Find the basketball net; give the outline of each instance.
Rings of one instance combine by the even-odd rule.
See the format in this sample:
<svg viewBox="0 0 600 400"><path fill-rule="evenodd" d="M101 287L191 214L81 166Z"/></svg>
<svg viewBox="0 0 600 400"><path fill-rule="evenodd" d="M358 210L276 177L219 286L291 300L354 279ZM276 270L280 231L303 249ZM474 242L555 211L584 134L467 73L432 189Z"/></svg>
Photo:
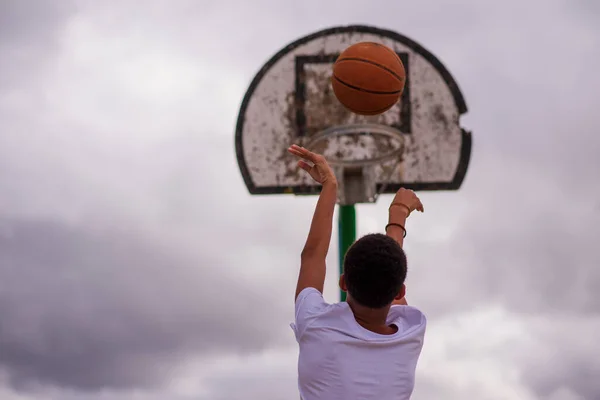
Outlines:
<svg viewBox="0 0 600 400"><path fill-rule="evenodd" d="M328 162L332 167L338 181L338 203L344 205L350 205L360 203L371 203L376 201L380 194L384 192L401 160L401 156L404 149L404 136L402 132L390 126L375 124L350 124L352 125L334 126L321 131L309 138L304 146L309 150L313 150L324 141L345 136L356 136L387 137L399 143L399 147L393 147L391 151L383 153L377 153L361 159L345 158L335 158L327 157ZM383 174L377 175L377 167L381 167Z"/></svg>

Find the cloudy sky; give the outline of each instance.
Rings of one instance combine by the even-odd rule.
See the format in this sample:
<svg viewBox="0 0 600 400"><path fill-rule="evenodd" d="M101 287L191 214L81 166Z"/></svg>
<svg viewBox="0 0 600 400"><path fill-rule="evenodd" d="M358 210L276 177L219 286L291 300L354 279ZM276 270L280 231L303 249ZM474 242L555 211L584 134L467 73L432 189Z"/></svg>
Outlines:
<svg viewBox="0 0 600 400"><path fill-rule="evenodd" d="M408 301L424 310L430 320L413 399L548 400L600 400L600 294L600 256L597 245L600 234L600 115L596 107L600 102L600 8L595 0L418 1L353 1L225 0L0 0L0 399L10 400L177 400L296 399L296 347L289 323L293 317L293 296L299 256L314 205L315 198L253 197L247 193L235 161L233 134L238 106L252 76L270 56L292 40L326 27L357 22L395 30L420 42L443 61L460 85L470 110L461 124L474 132L474 149L469 172L460 192L422 194L427 213L411 217L406 247L409 259ZM376 205L358 206L359 234L383 230L389 197L382 197ZM325 296L336 302L337 249L332 246Z"/></svg>

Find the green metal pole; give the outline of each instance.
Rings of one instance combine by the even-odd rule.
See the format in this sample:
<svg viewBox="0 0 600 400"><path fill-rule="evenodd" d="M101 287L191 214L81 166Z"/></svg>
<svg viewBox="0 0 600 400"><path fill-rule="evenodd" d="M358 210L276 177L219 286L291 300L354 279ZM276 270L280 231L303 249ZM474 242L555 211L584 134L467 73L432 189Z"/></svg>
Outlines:
<svg viewBox="0 0 600 400"><path fill-rule="evenodd" d="M356 239L356 213L354 205L339 205L339 219L338 223L339 237L339 264L340 276L343 272L343 263L346 252ZM346 301L346 293L340 290L341 296L341 301Z"/></svg>

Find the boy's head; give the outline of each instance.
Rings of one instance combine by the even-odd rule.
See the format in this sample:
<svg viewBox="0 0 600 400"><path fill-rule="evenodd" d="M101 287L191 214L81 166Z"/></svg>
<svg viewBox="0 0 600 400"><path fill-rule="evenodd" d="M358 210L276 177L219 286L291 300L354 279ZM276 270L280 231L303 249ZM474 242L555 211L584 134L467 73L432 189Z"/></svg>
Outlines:
<svg viewBox="0 0 600 400"><path fill-rule="evenodd" d="M369 234L356 241L347 252L344 259L344 273L340 281L343 290L347 291L352 300L363 306L374 309L389 306L395 298L404 292L404 283L407 273L407 261L404 251L394 239L382 234Z"/></svg>

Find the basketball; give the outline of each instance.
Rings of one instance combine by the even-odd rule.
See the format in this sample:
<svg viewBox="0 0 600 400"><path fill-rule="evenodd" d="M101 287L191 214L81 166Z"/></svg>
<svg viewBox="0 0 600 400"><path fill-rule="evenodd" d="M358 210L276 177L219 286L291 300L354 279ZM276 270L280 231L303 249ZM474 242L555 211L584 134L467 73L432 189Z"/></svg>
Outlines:
<svg viewBox="0 0 600 400"><path fill-rule="evenodd" d="M344 50L337 59L333 67L333 74L331 80L334 93L337 99L349 110L359 115L378 115L388 110L397 103L403 91L406 79L404 66L398 55L391 49L381 44L370 42L361 42L353 45Z"/></svg>

